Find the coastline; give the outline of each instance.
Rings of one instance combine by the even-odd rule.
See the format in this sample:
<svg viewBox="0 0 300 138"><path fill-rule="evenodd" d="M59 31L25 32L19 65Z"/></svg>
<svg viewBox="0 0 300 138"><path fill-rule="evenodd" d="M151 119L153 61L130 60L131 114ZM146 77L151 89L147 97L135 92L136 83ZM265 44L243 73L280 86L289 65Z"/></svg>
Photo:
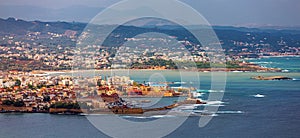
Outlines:
<svg viewBox="0 0 300 138"><path fill-rule="evenodd" d="M273 58L292 57L300 57L300 55L273 55L271 56L260 56L257 58L245 58L242 60L248 61L250 62L245 63L240 63L245 66L243 66L235 68L217 68L219 67L211 68L206 68L188 69L184 69L184 71L189 71L208 72L281 72L282 69L278 68L269 68L263 67L259 65L254 62L249 61L249 60L253 60L265 58ZM72 69L73 70L37 70L29 71L35 75L48 75L57 74L72 73L76 73L84 71L84 72L91 71L99 71L124 70L124 69L94 69L80 70L76 70ZM144 69L131 68L125 70L129 70L136 71L134 70L143 71L156 71L175 70L183 70L181 69L174 69L154 68L146 68ZM21 72L23 71L18 71Z"/></svg>
<svg viewBox="0 0 300 138"><path fill-rule="evenodd" d="M91 111L88 109L76 109L70 108L72 109L64 108L49 108L49 110L36 111L29 107L22 107L8 106L0 105L0 114L3 113L36 113L55 114L69 115L73 115L88 114L86 115L93 114L109 114L128 115L142 115L145 113L153 111L167 111L182 105L192 105L196 104L197 105L205 104L207 103L197 99L192 98L188 98L183 101L176 103L159 107L146 109L137 107L131 108L116 107L110 108L105 108L98 110Z"/></svg>
<svg viewBox="0 0 300 138"><path fill-rule="evenodd" d="M247 61L248 60L252 60L264 58L281 58L288 57L286 58L291 57L295 57L299 58L300 56L300 55L276 55L278 56L274 55L272 56L260 56L257 58L245 58L243 59Z"/></svg>
<svg viewBox="0 0 300 138"><path fill-rule="evenodd" d="M149 68L139 69L135 68L123 69L92 69L78 70L74 69L70 70L58 70L54 71L50 70L35 70L31 71L32 74L37 75L47 75L71 73L87 72L108 71L116 71L120 70L125 71L123 70L136 71L163 71L174 70L189 71L194 72L192 71L203 72L280 72L283 70L279 68L267 68L253 62L249 61L250 62L241 62L238 64L240 67L229 68L219 67L205 68L185 69L175 69L155 68ZM287 55L283 56L262 56L258 58L247 58L244 60L253 60L261 58L281 57L300 57L300 55L295 56L293 55Z"/></svg>
<svg viewBox="0 0 300 138"><path fill-rule="evenodd" d="M240 63L242 67L242 64L245 64L246 68L217 68L213 69L209 68L203 68L191 70L183 70L181 71L192 72L240 72L242 73L236 73L239 75L243 73L241 72L249 72L254 75L250 75L252 76L257 76L259 72L260 73L283 73L278 71L281 71L273 68L268 68L260 67L256 64L253 64L248 62ZM62 75L62 77L73 75L70 73L76 73L76 72L80 73L85 72L89 73L90 72L96 72L96 74L101 73L101 71L105 71L106 74L111 72L109 71L115 71L117 72L118 70L123 71L125 70L120 69L106 69L98 70L100 69L94 70L65 70L55 71L43 70L39 70L35 71L38 73L42 73L40 72L50 75L54 75L51 77L55 77L55 75ZM139 72L146 71L150 71L148 72L155 71L180 71L182 70L172 69L128 69L128 71L132 72L141 71ZM37 111L39 112L32 111L20 110L16 110L12 109L14 110L2 110L1 114L2 113L20 112L23 113L48 113L45 111ZM292 74L282 74L282 76L287 76L293 78ZM264 76L268 76L268 74L260 74L258 75ZM137 96L133 96L129 98L135 98L133 97L140 98ZM14 89L17 90L21 88L19 87L20 88L15 87ZM36 76L32 76L32 75L29 77L36 78ZM21 75L25 75L29 73L24 73L26 74L19 74ZM17 76L19 75L17 74L13 74ZM278 74L274 75L272 76L277 76ZM10 72L8 73L12 73L14 72ZM62 84L59 85L63 86ZM251 70L249 69L252 68ZM46 76L41 76L44 77Z"/></svg>
<svg viewBox="0 0 300 138"><path fill-rule="evenodd" d="M277 68L269 68L260 67L256 68L206 68L192 69L188 69L182 71L193 72L230 72L281 72L281 69ZM72 70L54 71L41 71L45 73L45 75L51 75L68 73L72 73L87 72L91 72L108 71L114 71L123 70L125 69L92 69L88 70ZM179 69L127 69L125 70L131 71L175 71Z"/></svg>
<svg viewBox="0 0 300 138"><path fill-rule="evenodd" d="M260 58L267 58L272 57L270 58L275 57L280 57L278 58L283 57L300 57L300 55L277 55L279 56L273 55L275 56L260 56ZM255 59L255 58L254 57L254 59Z"/></svg>

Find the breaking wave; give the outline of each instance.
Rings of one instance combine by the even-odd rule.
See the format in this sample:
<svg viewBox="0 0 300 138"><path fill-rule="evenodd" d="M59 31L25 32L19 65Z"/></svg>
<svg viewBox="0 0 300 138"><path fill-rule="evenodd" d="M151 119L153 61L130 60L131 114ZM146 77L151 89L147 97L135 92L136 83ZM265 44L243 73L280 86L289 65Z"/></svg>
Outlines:
<svg viewBox="0 0 300 138"><path fill-rule="evenodd" d="M177 117L173 115L154 115L152 116L121 116L119 117L126 118L141 119L153 119L164 118Z"/></svg>

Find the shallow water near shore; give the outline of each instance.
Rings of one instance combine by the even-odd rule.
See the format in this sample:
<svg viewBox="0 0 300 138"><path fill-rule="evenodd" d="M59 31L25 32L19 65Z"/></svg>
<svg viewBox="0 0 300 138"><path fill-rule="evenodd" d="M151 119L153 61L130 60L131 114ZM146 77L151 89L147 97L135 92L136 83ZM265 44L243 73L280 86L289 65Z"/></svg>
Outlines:
<svg viewBox="0 0 300 138"><path fill-rule="evenodd" d="M202 128L198 128L199 116L193 116L189 117L186 122L175 131L165 137L299 137L300 127L300 101L300 73L296 71L286 73L266 73L244 72L228 72L226 86L225 94L222 101L213 101L210 106L219 106L219 110L209 124ZM30 114L11 113L0 114L0 137L109 137L96 129L84 116L74 115ZM135 71L130 73L131 79L141 82L148 81L152 74L159 73L164 77L166 81L173 82L178 82L181 80L179 71ZM211 73L207 72L199 72L200 80L200 89L206 90L210 90L211 77ZM258 76L285 76L293 78L293 80L269 81L253 80L249 77ZM154 119L168 117L175 117L177 116L152 115L148 117L132 116L121 116L125 119L136 121L150 121ZM175 100L171 98L163 98L162 104L170 103ZM103 76L111 74L110 71L95 72ZM195 75L195 72L187 72L183 74L189 76ZM197 107L195 111L201 112L202 107ZM203 95L202 99L207 99L208 93ZM188 106L185 110L189 111L194 108ZM278 65L286 60L280 59ZM257 94L263 95L263 97L256 97ZM283 68L290 68L286 64Z"/></svg>

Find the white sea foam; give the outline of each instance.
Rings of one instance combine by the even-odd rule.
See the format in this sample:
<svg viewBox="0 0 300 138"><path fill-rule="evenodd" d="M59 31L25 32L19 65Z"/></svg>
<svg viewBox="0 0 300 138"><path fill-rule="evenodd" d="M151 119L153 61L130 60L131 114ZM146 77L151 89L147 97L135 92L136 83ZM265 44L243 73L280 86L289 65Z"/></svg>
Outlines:
<svg viewBox="0 0 300 138"><path fill-rule="evenodd" d="M141 116L120 116L123 118L131 118L142 119L146 119L151 117Z"/></svg>
<svg viewBox="0 0 300 138"><path fill-rule="evenodd" d="M215 117L219 115L217 114L210 114L212 115L209 115Z"/></svg>
<svg viewBox="0 0 300 138"><path fill-rule="evenodd" d="M191 105L189 106L181 106L177 108L180 110L191 110L195 109L195 106Z"/></svg>
<svg viewBox="0 0 300 138"><path fill-rule="evenodd" d="M186 82L174 82L174 84L186 84Z"/></svg>
<svg viewBox="0 0 300 138"><path fill-rule="evenodd" d="M252 95L256 98L264 98L266 96L261 94L255 94L257 95Z"/></svg>
<svg viewBox="0 0 300 138"><path fill-rule="evenodd" d="M164 118L175 117L177 116L171 115L155 115L151 116L120 116L123 118L127 118L142 119L149 119Z"/></svg>
<svg viewBox="0 0 300 138"><path fill-rule="evenodd" d="M207 100L206 105L214 105L218 104L219 105L225 103L221 101L208 101Z"/></svg>
<svg viewBox="0 0 300 138"><path fill-rule="evenodd" d="M82 113L78 115L83 116L103 116L112 115L110 114L90 114Z"/></svg>
<svg viewBox="0 0 300 138"><path fill-rule="evenodd" d="M285 73L289 72L290 71L286 69L284 70L281 71Z"/></svg>
<svg viewBox="0 0 300 138"><path fill-rule="evenodd" d="M164 118L175 117L177 116L171 115L154 115L150 117L155 118Z"/></svg>
<svg viewBox="0 0 300 138"><path fill-rule="evenodd" d="M245 112L241 111L217 111L217 114L243 114Z"/></svg>
<svg viewBox="0 0 300 138"><path fill-rule="evenodd" d="M198 89L197 92L206 92L204 93L211 92L226 92L223 90L210 90Z"/></svg>
<svg viewBox="0 0 300 138"><path fill-rule="evenodd" d="M269 64L274 62L252 62L250 63L259 64Z"/></svg>
<svg viewBox="0 0 300 138"><path fill-rule="evenodd" d="M238 73L243 72L245 71L233 71L231 72Z"/></svg>
<svg viewBox="0 0 300 138"><path fill-rule="evenodd" d="M207 106L218 107L222 107L226 105L220 104L209 104L208 105L204 105L202 106Z"/></svg>
<svg viewBox="0 0 300 138"><path fill-rule="evenodd" d="M195 115L206 116L219 116L215 113L213 113L206 111L208 110L195 110L191 112Z"/></svg>

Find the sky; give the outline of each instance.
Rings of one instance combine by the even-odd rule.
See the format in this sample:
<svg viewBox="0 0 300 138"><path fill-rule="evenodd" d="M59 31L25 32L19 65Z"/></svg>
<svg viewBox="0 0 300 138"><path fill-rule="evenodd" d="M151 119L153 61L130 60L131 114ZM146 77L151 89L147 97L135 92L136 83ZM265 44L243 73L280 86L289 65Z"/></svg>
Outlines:
<svg viewBox="0 0 300 138"><path fill-rule="evenodd" d="M189 5L196 10L206 18L210 24L215 25L242 26L300 26L300 0L180 0ZM0 0L0 18L4 18L13 17L26 20L56 21L65 21L88 22L95 16L104 9L120 1L121 0Z"/></svg>

